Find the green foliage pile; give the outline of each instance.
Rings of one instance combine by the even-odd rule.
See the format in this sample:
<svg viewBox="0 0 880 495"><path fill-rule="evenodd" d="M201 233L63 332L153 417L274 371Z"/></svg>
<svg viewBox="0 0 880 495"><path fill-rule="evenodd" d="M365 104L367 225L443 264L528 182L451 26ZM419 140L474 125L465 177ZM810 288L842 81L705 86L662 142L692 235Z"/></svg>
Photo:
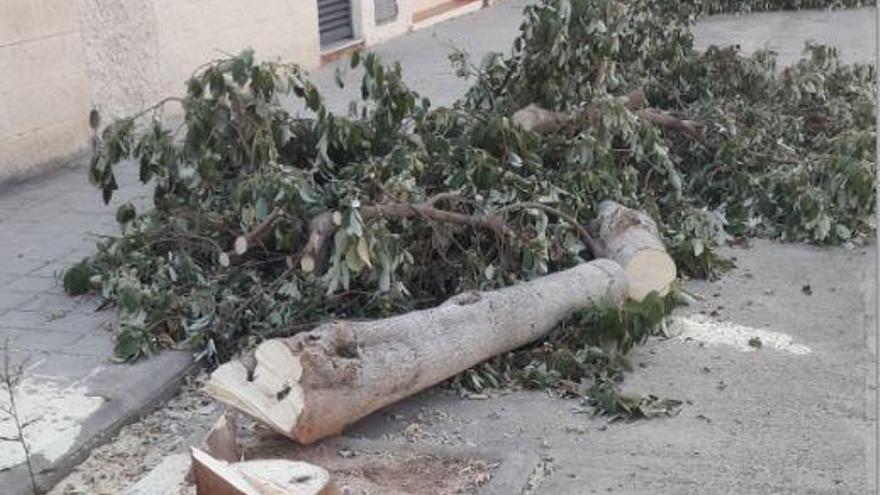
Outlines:
<svg viewBox="0 0 880 495"><path fill-rule="evenodd" d="M836 9L865 7L875 5L875 3L867 0L703 0L704 12L709 14L726 13L743 13L768 11L814 9Z"/></svg>
<svg viewBox="0 0 880 495"><path fill-rule="evenodd" d="M188 81L186 95L111 124L100 134L89 174L108 202L117 188L116 168L133 160L142 181L153 185L154 208L142 212L127 204L116 213L124 233L100 242L95 255L77 266L68 279L72 293L92 288L117 307L121 318L115 351L121 359L131 360L165 347L187 342L219 362L265 338L288 335L332 317L374 318L432 306L461 291L497 288L570 267L591 257L573 225L549 210L528 206L535 201L587 224L601 200L612 199L647 212L656 219L680 269L694 276L714 276L724 265L714 248L731 237L761 236L826 244L853 242L873 231L874 67L842 64L833 48L809 45L802 61L780 72L770 51L744 57L732 47L695 51L689 28L703 4L652 0L547 0L527 7L520 34L509 54L491 54L477 64L460 52L451 56L462 76L474 78L471 90L453 106L437 108L404 85L400 66L384 66L374 54L354 55L350 66L362 70L361 97L344 116L328 111L318 90L296 66L255 61L250 51L206 66ZM597 117L576 128L545 136L523 130L511 121L512 113L531 102L564 112L593 104ZM622 94L644 88L650 106L701 124L699 140L648 122L626 107ZM424 203L460 217L503 219L504 231L433 219L417 214L377 214L380 206L406 212ZM314 218L332 219L326 250L309 254ZM275 221L240 254L234 253L235 238L254 231L269 218ZM164 117L167 105L182 106L184 126ZM545 374L572 381L570 372L550 367ZM290 112L290 97L309 109L302 115ZM576 362L583 345L570 347Z"/></svg>

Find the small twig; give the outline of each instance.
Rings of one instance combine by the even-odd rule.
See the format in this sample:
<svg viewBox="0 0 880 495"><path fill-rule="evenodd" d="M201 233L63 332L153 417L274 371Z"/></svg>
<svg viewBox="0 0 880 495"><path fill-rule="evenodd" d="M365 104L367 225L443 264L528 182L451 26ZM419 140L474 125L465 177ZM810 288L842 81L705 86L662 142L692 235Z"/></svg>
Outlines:
<svg viewBox="0 0 880 495"><path fill-rule="evenodd" d="M258 286L258 291L250 297L236 309L234 318L238 318L242 312L249 308L256 300L259 297L265 294L266 290L262 286ZM292 267L288 267L266 288L273 292L283 280L286 280L287 276L293 272L294 268Z"/></svg>
<svg viewBox="0 0 880 495"><path fill-rule="evenodd" d="M232 126L235 130L241 145L242 150L248 163L252 168L254 165L254 155L253 148L255 139L252 139L250 146L249 144L242 127L245 121L244 114L244 109L241 101L237 98L230 98L230 102L235 114L235 120L232 124Z"/></svg>
<svg viewBox="0 0 880 495"><path fill-rule="evenodd" d="M606 82L607 74L608 64L607 60L603 58L600 62L599 65L596 80L594 84L594 89L603 88Z"/></svg>
<svg viewBox="0 0 880 495"><path fill-rule="evenodd" d="M431 206L435 206L439 202L446 200L455 200L460 202L467 201L459 192L452 191L450 192L439 193L430 197L424 204Z"/></svg>
<svg viewBox="0 0 880 495"><path fill-rule="evenodd" d="M225 267L230 265L234 258L242 256L248 251L250 247L260 242L262 238L270 228L274 225L276 221L283 217L284 211L280 208L275 208L265 219L250 231L243 235L238 236L235 241L233 251L221 254L221 265Z"/></svg>
<svg viewBox="0 0 880 495"><path fill-rule="evenodd" d="M5 436L3 440L19 442L25 454L25 461L34 495L41 493L37 483L31 457L30 448L27 441L24 436L24 430L34 421L27 421L22 419L16 400L16 389L20 383L23 374L24 364L20 364L16 370L11 370L11 359L9 353L9 339L5 338L3 346L3 371L0 379L6 389L9 405L2 408L4 412L13 420L16 430L15 436L11 438Z"/></svg>
<svg viewBox="0 0 880 495"><path fill-rule="evenodd" d="M708 149L710 147L703 137L701 131L702 125L692 120L682 120L654 109L644 109L637 112L640 117L650 122L659 126L678 131L690 139L698 142Z"/></svg>
<svg viewBox="0 0 880 495"><path fill-rule="evenodd" d="M164 106L166 104L172 102L176 102L182 104L186 101L182 98L178 97L167 97L160 100L155 104L150 107L144 109L128 118L133 121L139 118L148 113L153 112Z"/></svg>

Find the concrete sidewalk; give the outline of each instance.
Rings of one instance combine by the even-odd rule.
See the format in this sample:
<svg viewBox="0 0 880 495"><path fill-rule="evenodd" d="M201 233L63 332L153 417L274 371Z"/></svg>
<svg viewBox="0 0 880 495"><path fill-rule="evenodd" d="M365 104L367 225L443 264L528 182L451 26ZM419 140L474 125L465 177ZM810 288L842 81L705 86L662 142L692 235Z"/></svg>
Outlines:
<svg viewBox="0 0 880 495"><path fill-rule="evenodd" d="M25 418L37 420L26 432L41 483L48 487L84 457L92 446L103 441L120 426L150 409L176 390L180 379L191 367L189 352L166 352L133 365L111 363L113 342L107 326L115 318L112 311L95 312L97 301L93 298L74 298L67 296L56 282L55 275L92 252L96 234L116 232L111 206L105 207L95 189L86 183L84 168L78 167L19 184L11 184L0 187L0 324L0 345L7 340L12 364L25 363L24 380L18 390L18 405ZM0 491L5 494L30 493L22 449L14 443L0 442ZM129 177L114 205L126 198L135 198L144 191ZM13 422L0 417L0 436L14 434ZM0 404L8 399L0 396Z"/></svg>
<svg viewBox="0 0 880 495"><path fill-rule="evenodd" d="M120 187L111 206L103 206L98 191L87 183L83 162L24 183L0 185L0 341L8 338L13 362L28 360L27 379L21 390L26 416L41 418L28 432L42 482L47 485L60 478L91 447L113 433L120 424L133 419L173 391L191 365L187 352L166 352L135 365L111 364L112 337L104 328L114 317L112 312L95 312L95 300L69 298L56 284L54 274L93 252L94 237L89 234L115 233L117 229L113 218L116 205L133 198L143 201L147 194L130 173L122 174ZM470 84L455 77L447 59L451 44L468 50L477 61L489 50L506 51L518 28L523 1L517 0L395 39L377 48L386 62L401 61L408 84L440 105L450 103ZM846 60L874 61L873 8L854 11L793 13L711 18L696 29L699 45L739 42L746 50L768 46L779 50L785 62L795 59L807 38L839 43ZM4 494L27 493L27 479L18 445L0 441L0 485ZM334 64L314 72L332 108L343 110L358 86L350 83L342 92L333 86ZM857 342L838 350L834 361L865 363ZM633 435L649 434L650 424L633 430ZM8 433L10 422L0 420L0 435ZM731 357L729 369L738 363L748 369L749 364ZM781 380L780 376L767 372L767 380ZM771 315L767 318L787 319L787 315ZM844 263L840 267L854 271L854 266ZM815 390L819 393L840 393L834 390ZM772 449L770 439L762 448ZM349 74L346 80L353 81L357 75ZM834 493L853 493L841 488ZM669 390L682 394L688 390Z"/></svg>

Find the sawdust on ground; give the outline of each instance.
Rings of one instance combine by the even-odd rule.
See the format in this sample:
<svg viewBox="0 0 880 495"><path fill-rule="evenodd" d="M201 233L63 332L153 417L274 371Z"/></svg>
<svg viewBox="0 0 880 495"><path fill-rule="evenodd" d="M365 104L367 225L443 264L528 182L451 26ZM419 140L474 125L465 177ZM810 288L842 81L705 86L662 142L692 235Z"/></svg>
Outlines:
<svg viewBox="0 0 880 495"><path fill-rule="evenodd" d="M323 467L330 472L335 485L346 495L443 495L476 493L481 486L489 482L494 465L483 460L401 448L412 443L409 430L401 435L411 441L402 444L387 436L376 445L348 450L340 446L347 442L343 437L337 437L306 447L301 447L245 418L239 418L239 437L245 459L274 458L287 458L309 462ZM106 444L94 449L86 460L55 486L48 495L120 495L126 493L166 459L188 453L190 446L199 446L225 408L199 391L208 376L204 374L186 381L177 395L160 408L139 421L124 427ZM164 479L163 487L174 486L172 495L195 495L195 489L181 480L177 483Z"/></svg>
<svg viewBox="0 0 880 495"><path fill-rule="evenodd" d="M222 411L222 406L198 391L206 376L200 376L186 381L181 388L179 393L159 409L139 421L124 427L106 444L94 449L87 459L56 485L47 495L123 495L127 489L170 455L188 452L191 445L198 445Z"/></svg>

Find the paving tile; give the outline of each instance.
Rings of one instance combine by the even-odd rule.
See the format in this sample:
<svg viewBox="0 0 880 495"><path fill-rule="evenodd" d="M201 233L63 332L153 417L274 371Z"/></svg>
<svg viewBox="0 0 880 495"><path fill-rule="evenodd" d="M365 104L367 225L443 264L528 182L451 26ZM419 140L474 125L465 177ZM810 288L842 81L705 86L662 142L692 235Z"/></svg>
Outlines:
<svg viewBox="0 0 880 495"><path fill-rule="evenodd" d="M102 311L98 312L92 311L85 313L69 313L61 317L47 320L41 327L49 330L79 333L93 333L106 332L108 323L116 321L116 316L114 311Z"/></svg>
<svg viewBox="0 0 880 495"><path fill-rule="evenodd" d="M71 253L75 248L69 241L61 242L49 235L47 239L43 239L36 241L30 245L19 250L17 254L18 257L25 260L37 260L46 263L55 261L64 257Z"/></svg>
<svg viewBox="0 0 880 495"><path fill-rule="evenodd" d="M4 288L8 284L20 276L20 275L13 274L0 272L0 288Z"/></svg>
<svg viewBox="0 0 880 495"><path fill-rule="evenodd" d="M14 282L11 282L0 289L0 311L7 310L18 309L35 297L35 293L21 292L14 290Z"/></svg>
<svg viewBox="0 0 880 495"><path fill-rule="evenodd" d="M41 365L49 357L49 353L38 351L9 349L5 351L3 349L4 341L0 341L0 367L5 366L5 362L8 357L9 361L9 367L11 371L21 366L25 375L33 369Z"/></svg>
<svg viewBox="0 0 880 495"><path fill-rule="evenodd" d="M42 351L50 353L63 352L76 354L68 348L83 339L84 335L80 333L70 332L63 332L40 329L0 329L0 337L4 342L8 339L10 349L25 351ZM94 355L96 353L83 353Z"/></svg>
<svg viewBox="0 0 880 495"><path fill-rule="evenodd" d="M76 298L62 294L46 293L37 294L18 309L25 311L38 311L45 315L48 319L52 319L53 315L59 315L62 313L76 312L93 313L97 305L96 301L92 298Z"/></svg>
<svg viewBox="0 0 880 495"><path fill-rule="evenodd" d="M60 312L53 313L37 311L8 310L0 314L0 328L25 329L39 329L80 334L104 331L110 322L115 321L115 315L114 311Z"/></svg>
<svg viewBox="0 0 880 495"><path fill-rule="evenodd" d="M65 354L87 355L105 358L113 356L114 350L114 345L113 334L110 332L103 331L101 332L94 332L88 333L79 337L74 341L64 346L62 350Z"/></svg>
<svg viewBox="0 0 880 495"><path fill-rule="evenodd" d="M13 328L17 329L30 328L45 328L48 321L47 317L40 312L36 311L23 311L19 309L13 309L0 313L0 328Z"/></svg>
<svg viewBox="0 0 880 495"><path fill-rule="evenodd" d="M53 353L49 354L41 354L45 357L38 365L33 367L29 374L39 377L49 377L57 379L63 379L72 382L80 381L95 374L102 369L111 365L106 356L102 357L97 356L58 354L60 353Z"/></svg>
<svg viewBox="0 0 880 495"><path fill-rule="evenodd" d="M51 278L60 277L63 273L63 272L72 266L72 263L61 261L54 261L41 266L25 275L40 277L53 277Z"/></svg>
<svg viewBox="0 0 880 495"><path fill-rule="evenodd" d="M28 273L44 266L48 263L46 260L30 259L19 253L11 255L11 260L8 256L0 266L0 273L19 275L24 275Z"/></svg>
<svg viewBox="0 0 880 495"><path fill-rule="evenodd" d="M9 282L6 286L6 290L19 294L24 293L29 294L42 293L54 290L59 285L53 276L37 276L31 273L19 277ZM2 289L0 289L0 307L2 307L3 296Z"/></svg>

